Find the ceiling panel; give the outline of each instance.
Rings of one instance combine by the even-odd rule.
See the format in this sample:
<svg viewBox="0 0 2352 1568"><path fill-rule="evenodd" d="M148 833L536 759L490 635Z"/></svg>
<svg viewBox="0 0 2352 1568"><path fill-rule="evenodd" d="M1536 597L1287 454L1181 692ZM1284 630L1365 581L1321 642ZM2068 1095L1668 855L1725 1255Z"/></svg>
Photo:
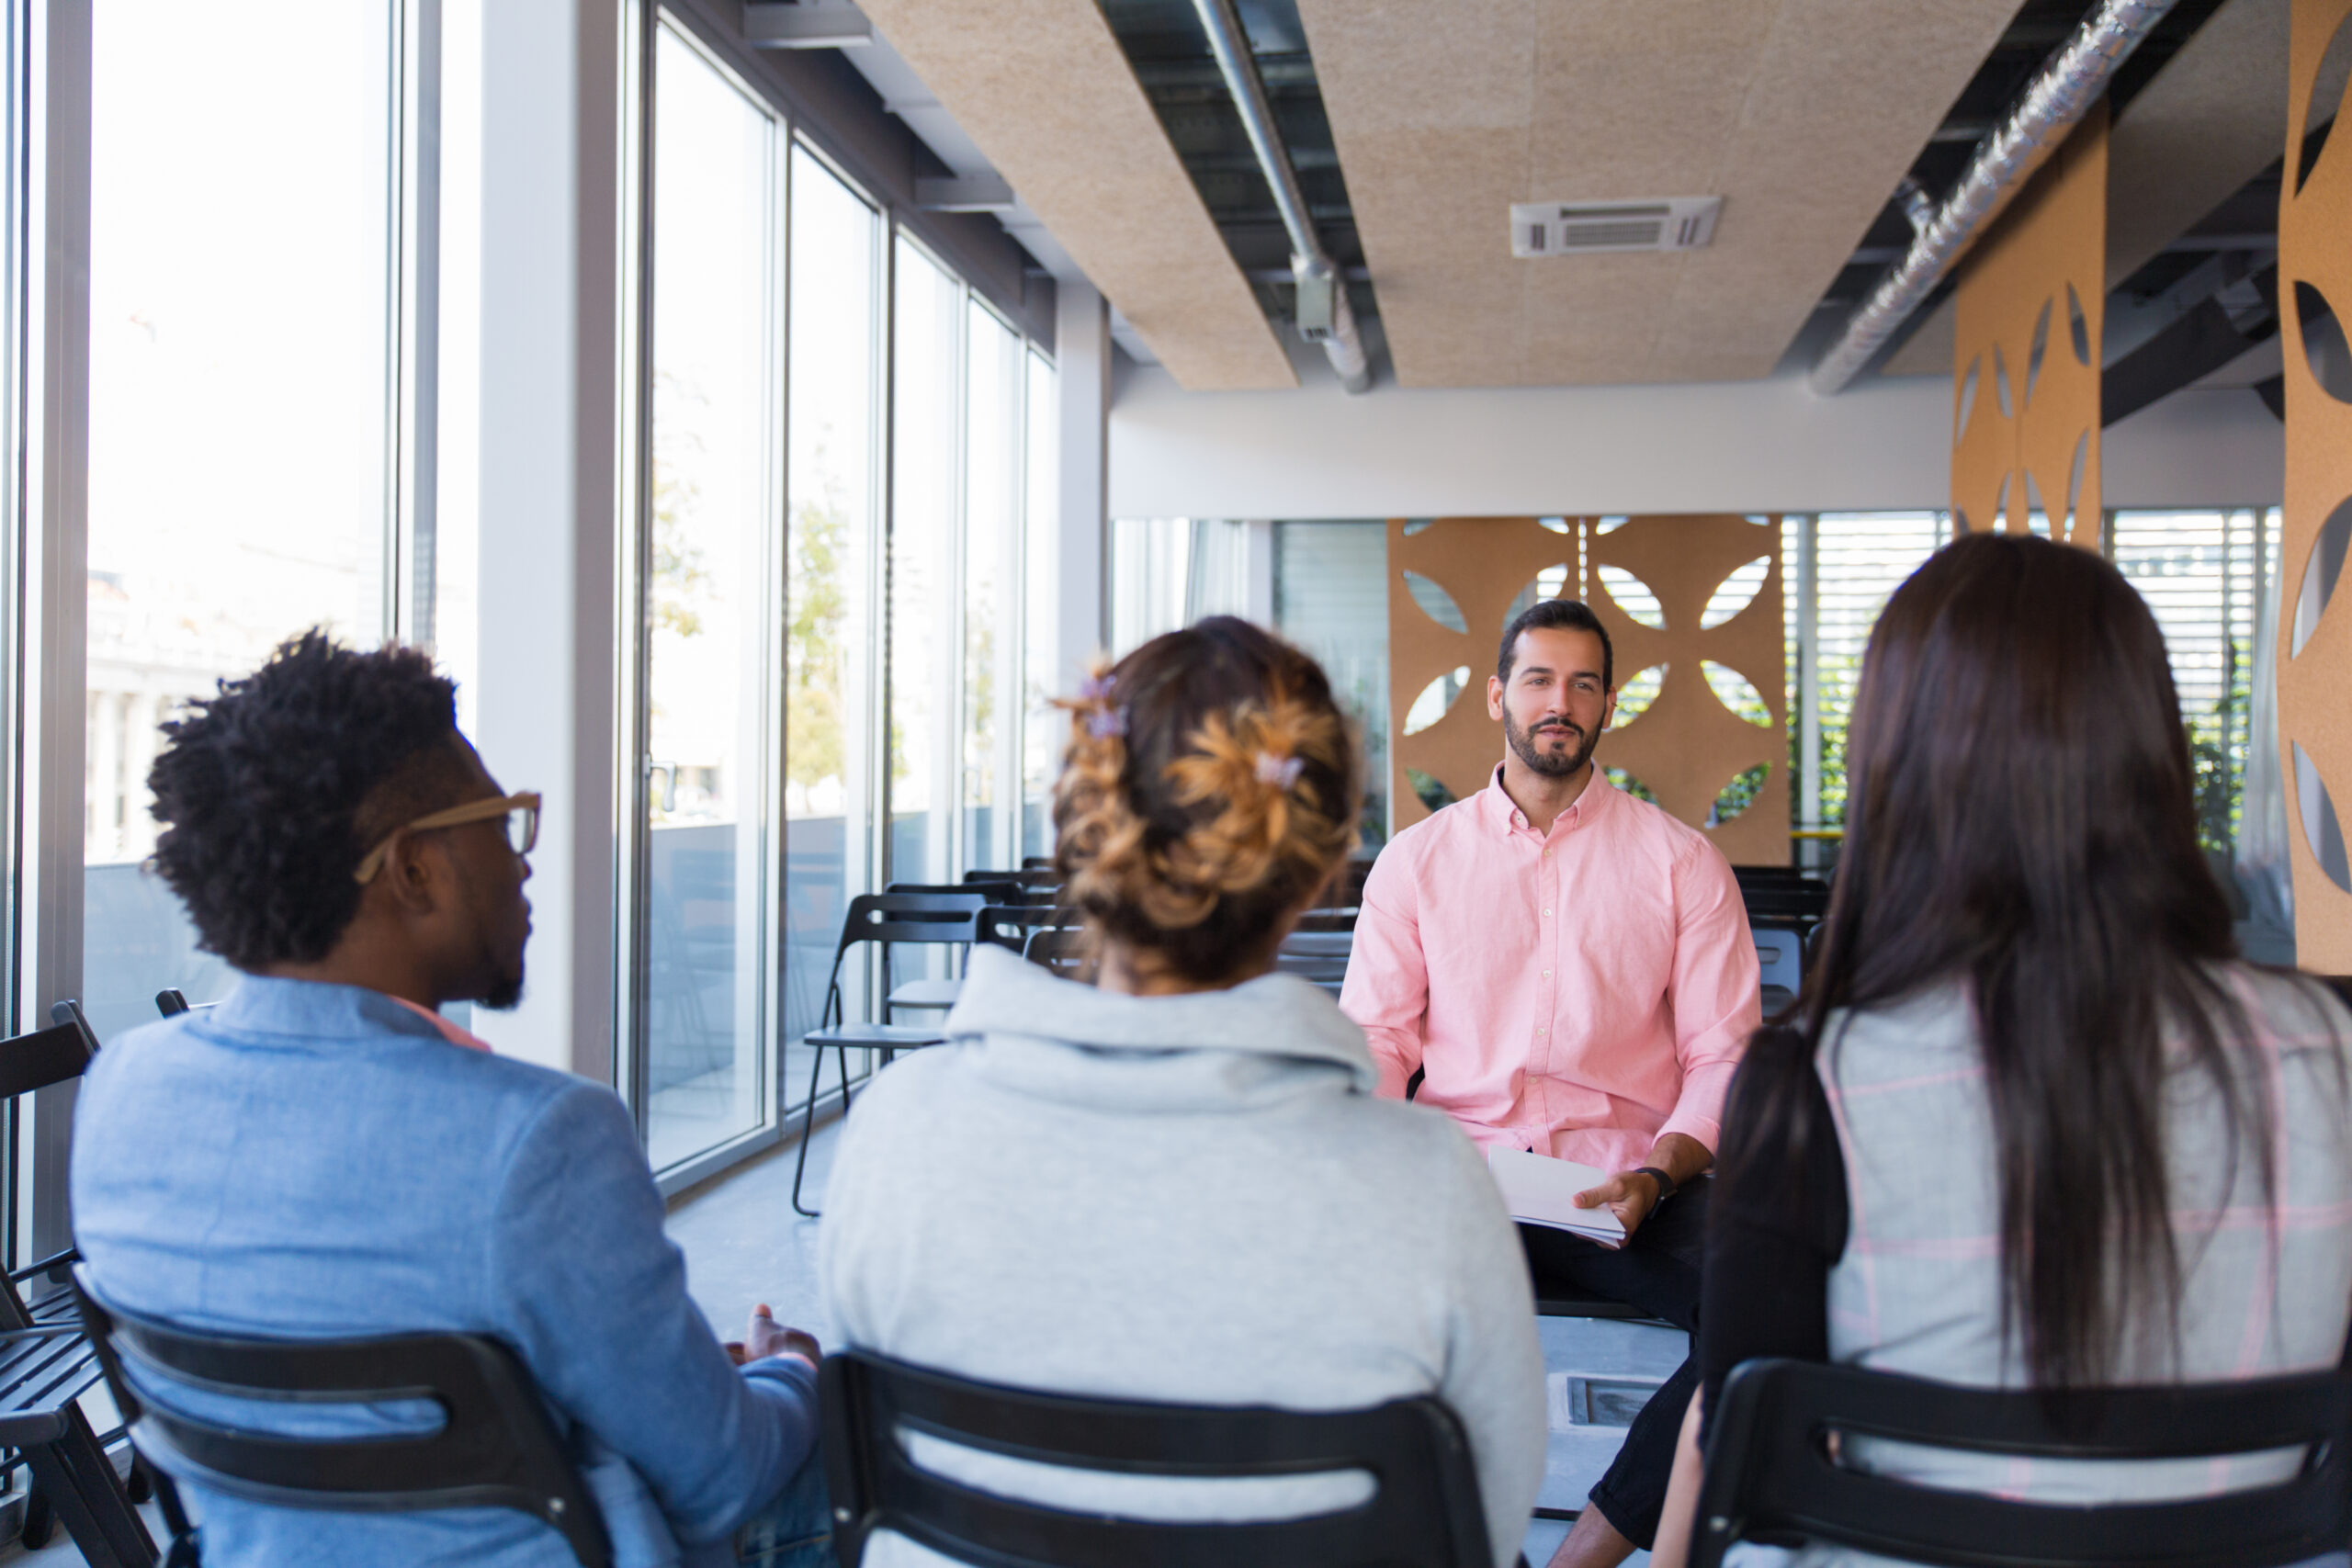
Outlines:
<svg viewBox="0 0 2352 1568"><path fill-rule="evenodd" d="M1180 162L1094 0L863 0L862 8L985 155L1184 388L1193 391L1295 387L1293 367Z"/></svg>
<svg viewBox="0 0 2352 1568"><path fill-rule="evenodd" d="M1419 0L1298 0L1401 383L1414 387L1738 379L1768 374L2017 8L2010 0L1470 0L1436 11ZM1711 247L1680 254L1618 254L1519 262L1510 254L1506 211L1511 202L1714 194L1726 197Z"/></svg>

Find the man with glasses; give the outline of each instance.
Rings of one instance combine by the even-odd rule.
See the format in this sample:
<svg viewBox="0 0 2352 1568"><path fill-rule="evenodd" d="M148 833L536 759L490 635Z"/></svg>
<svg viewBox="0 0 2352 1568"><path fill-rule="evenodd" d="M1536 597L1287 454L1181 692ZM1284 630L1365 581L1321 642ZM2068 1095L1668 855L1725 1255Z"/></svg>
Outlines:
<svg viewBox="0 0 2352 1568"><path fill-rule="evenodd" d="M355 653L311 631L172 725L150 778L161 823L154 868L186 904L201 942L243 975L225 1002L128 1033L96 1056L78 1097L70 1183L78 1238L96 1293L122 1308L201 1331L293 1339L458 1330L496 1337L516 1350L558 1415L623 1564L756 1562L769 1568L808 1568L830 1559L821 1467L814 1457L816 1342L757 1312L741 1348L722 1347L686 1293L684 1266L627 1111L608 1089L494 1055L437 1010L452 1001L511 1008L522 995L538 795L503 791L454 724L453 686L415 649ZM488 1507L400 1514L294 1511L188 1486L208 1568L296 1563L365 1565L445 1562L557 1568L574 1561L563 1538L530 1515ZM244 1425L322 1438L433 1428L435 1417L396 1405L208 1408ZM190 1403L188 1393L149 1378L157 1403Z"/></svg>

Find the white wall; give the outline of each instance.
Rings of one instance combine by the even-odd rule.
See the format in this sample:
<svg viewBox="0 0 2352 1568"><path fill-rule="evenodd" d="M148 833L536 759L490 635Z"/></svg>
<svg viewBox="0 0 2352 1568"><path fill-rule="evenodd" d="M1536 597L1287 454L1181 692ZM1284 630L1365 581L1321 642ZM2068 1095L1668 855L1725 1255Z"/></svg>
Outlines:
<svg viewBox="0 0 2352 1568"><path fill-rule="evenodd" d="M1800 375L1747 383L1542 389L1409 390L1384 381L1365 397L1347 398L1325 372L1295 391L1186 394L1162 368L1142 366L1123 378L1111 410L1111 511L1114 517L1329 517L1716 511L1894 510L1947 505L1951 383L1940 378L1871 381L1831 400L1814 396ZM2185 391L2108 430L2103 446L2107 505L2277 504L2283 483L2283 429L2250 390Z"/></svg>

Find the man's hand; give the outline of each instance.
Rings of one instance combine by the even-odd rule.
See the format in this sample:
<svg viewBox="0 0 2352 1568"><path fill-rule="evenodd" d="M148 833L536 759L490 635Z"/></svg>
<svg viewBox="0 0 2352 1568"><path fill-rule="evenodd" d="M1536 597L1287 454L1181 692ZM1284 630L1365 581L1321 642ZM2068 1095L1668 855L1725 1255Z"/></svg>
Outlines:
<svg viewBox="0 0 2352 1568"><path fill-rule="evenodd" d="M815 1365L821 1359L821 1349L815 1338L804 1331L776 1324L767 1304L763 1303L754 1308L744 1341L725 1344L730 1358L737 1365L779 1354L797 1354Z"/></svg>
<svg viewBox="0 0 2352 1568"><path fill-rule="evenodd" d="M1628 1240L1657 1204L1659 1189L1652 1178L1635 1171L1618 1172L1602 1184L1577 1193L1574 1201L1577 1207L1587 1209L1607 1206L1623 1226Z"/></svg>
<svg viewBox="0 0 2352 1568"><path fill-rule="evenodd" d="M1576 1195L1577 1206L1589 1209L1607 1205L1623 1225L1628 1240L1660 1202L1660 1188L1653 1177L1633 1170L1618 1172L1602 1184ZM1665 1170L1679 1189L1702 1175L1713 1163L1712 1150L1685 1134L1670 1133L1657 1138L1645 1165Z"/></svg>

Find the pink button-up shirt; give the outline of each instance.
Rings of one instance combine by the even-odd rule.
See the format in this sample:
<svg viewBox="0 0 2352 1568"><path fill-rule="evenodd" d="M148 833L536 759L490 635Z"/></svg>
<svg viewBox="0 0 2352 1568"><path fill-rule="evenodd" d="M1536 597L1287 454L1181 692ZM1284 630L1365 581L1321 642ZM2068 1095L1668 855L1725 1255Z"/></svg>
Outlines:
<svg viewBox="0 0 2352 1568"><path fill-rule="evenodd" d="M1380 1073L1379 1093L1401 1098L1415 1068L1425 1071L1418 1102L1445 1110L1482 1145L1499 1144L1620 1171L1641 1165L1659 1134L1680 1132L1714 1150L1728 1083L1760 1014L1758 962L1736 882L1725 860L1702 833L1617 790L1597 773L1578 801L1539 835L1497 783L1400 833L1376 859L1365 886L1340 1007L1364 1030Z"/></svg>

